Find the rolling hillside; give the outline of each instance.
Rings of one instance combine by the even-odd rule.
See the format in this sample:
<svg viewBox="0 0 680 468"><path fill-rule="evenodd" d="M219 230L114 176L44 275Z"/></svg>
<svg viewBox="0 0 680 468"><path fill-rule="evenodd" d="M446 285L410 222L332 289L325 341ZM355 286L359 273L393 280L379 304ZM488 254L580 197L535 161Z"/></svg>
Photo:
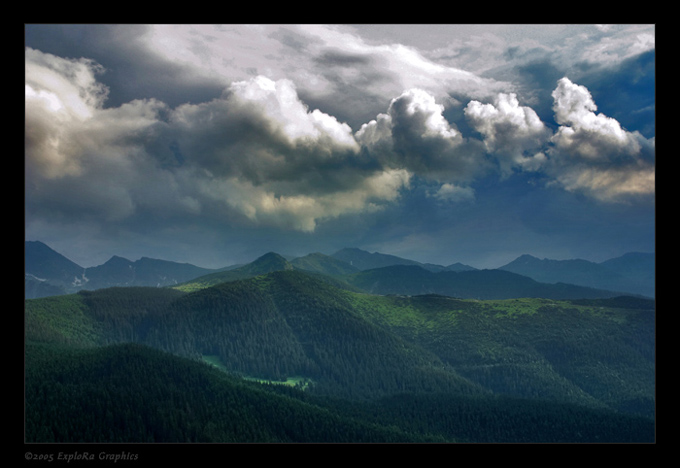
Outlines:
<svg viewBox="0 0 680 468"><path fill-rule="evenodd" d="M505 270L431 271L420 265L394 265L364 271L336 258L316 253L290 260L271 252L244 266L211 273L172 287L146 286L116 286L25 300L25 338L26 440L40 442L649 442L655 441L655 301L562 283L548 284ZM184 272L187 266L143 258L134 263L116 256L94 271L103 284L125 282L133 271L134 282L149 281L174 268ZM44 250L52 259L43 270L70 271L58 254Z"/></svg>
<svg viewBox="0 0 680 468"><path fill-rule="evenodd" d="M177 443L204 443L361 442L441 442L447 440L442 437L409 433L392 425L380 424L308 401L300 394L289 395L230 376L208 365L178 357L139 345L125 344L100 348L70 349L31 344L27 350L26 403L26 441L42 443Z"/></svg>
<svg viewBox="0 0 680 468"><path fill-rule="evenodd" d="M533 299L490 301L464 300L434 295L407 297L370 295L340 289L305 273L289 270L222 284L189 293L163 288L115 288L61 297L31 300L26 303L26 340L75 346L97 346L132 341L198 360L209 358L235 374L264 379L282 380L298 376L313 382L311 393L350 398L370 398L403 392L473 395L505 394L525 398L540 398L648 415L653 414L654 388L654 302L640 299L617 299L588 302Z"/></svg>
<svg viewBox="0 0 680 468"><path fill-rule="evenodd" d="M628 442L654 442L654 424L649 419L571 405L501 397L481 398L442 394L404 394L363 402L315 397L299 390L276 385L262 385L235 378L211 366L134 344L126 344L95 348L76 349L30 343L27 348L25 439L27 443L144 443L147 450L154 443L347 443L545 442L550 443L595 442L615 443ZM32 452L40 449L31 445Z"/></svg>
<svg viewBox="0 0 680 468"><path fill-rule="evenodd" d="M319 273L334 276L341 276L351 274L360 271L359 268L355 267L349 263L338 259L334 257L325 255L320 253L313 253L305 256L296 258L291 261L291 264L295 267L301 270Z"/></svg>

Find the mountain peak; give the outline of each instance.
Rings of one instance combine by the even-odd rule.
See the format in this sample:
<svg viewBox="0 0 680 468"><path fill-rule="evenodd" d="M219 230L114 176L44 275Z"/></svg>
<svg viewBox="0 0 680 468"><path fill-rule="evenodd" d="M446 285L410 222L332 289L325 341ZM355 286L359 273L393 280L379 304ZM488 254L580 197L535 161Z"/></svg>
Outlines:
<svg viewBox="0 0 680 468"><path fill-rule="evenodd" d="M42 242L38 241L25 241L25 272L39 278L51 278L59 283L70 283L74 277L82 273L83 268L54 250Z"/></svg>
<svg viewBox="0 0 680 468"><path fill-rule="evenodd" d="M249 264L237 269L240 271L247 271L253 274L263 274L279 270L289 270L294 269L292 265L286 258L279 254L274 252L268 252Z"/></svg>
<svg viewBox="0 0 680 468"><path fill-rule="evenodd" d="M254 261L252 263L258 262L273 261L287 262L287 260L281 255L275 252L269 252L259 257Z"/></svg>
<svg viewBox="0 0 680 468"><path fill-rule="evenodd" d="M114 255L103 265L112 266L120 266L131 265L134 263L133 262L123 257L117 256L118 255Z"/></svg>
<svg viewBox="0 0 680 468"><path fill-rule="evenodd" d="M524 255L520 255L515 261L540 261L541 259L532 255L528 254L522 254Z"/></svg>

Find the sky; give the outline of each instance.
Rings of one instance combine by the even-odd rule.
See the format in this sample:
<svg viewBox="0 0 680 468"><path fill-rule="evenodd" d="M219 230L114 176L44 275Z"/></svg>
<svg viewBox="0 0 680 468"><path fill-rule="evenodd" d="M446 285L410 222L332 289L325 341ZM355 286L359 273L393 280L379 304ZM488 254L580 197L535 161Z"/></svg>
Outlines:
<svg viewBox="0 0 680 468"><path fill-rule="evenodd" d="M497 268L524 254L553 259L581 258L599 262L630 252L655 252L655 26L642 24L508 25L440 24L272 24L260 25L26 24L25 35L25 238L43 242L85 268L102 264L115 254L134 261L143 256L215 268L251 261L269 251L296 257L314 252L329 254L348 246L444 265L460 262L479 268Z"/></svg>

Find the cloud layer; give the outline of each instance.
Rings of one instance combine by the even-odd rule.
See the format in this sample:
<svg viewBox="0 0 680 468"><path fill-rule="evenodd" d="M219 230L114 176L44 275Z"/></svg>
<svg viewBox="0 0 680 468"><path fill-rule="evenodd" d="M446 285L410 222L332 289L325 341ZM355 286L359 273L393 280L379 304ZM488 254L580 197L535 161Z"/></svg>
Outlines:
<svg viewBox="0 0 680 468"><path fill-rule="evenodd" d="M364 158L349 126L318 110L310 111L300 100L292 83L286 80L273 81L263 76L232 84L219 99L199 104L186 104L172 110L158 101L135 101L116 108L102 108L103 89L95 85L96 64L83 61L70 61L28 49L27 66L31 77L26 84L26 142L27 210L43 209L55 217L84 213L109 221L118 221L134 215L170 216L198 214L237 221L239 215L253 222L309 231L313 231L318 220L350 213L373 211L398 197L400 189L408 185L410 174L406 169L384 167Z"/></svg>
<svg viewBox="0 0 680 468"><path fill-rule="evenodd" d="M70 248L74 256L149 255L214 266L251 260L265 249L288 253L328 252L350 245L379 250L393 248L406 257L432 252L428 261L444 261L435 253L446 246L461 256L492 259L502 255L597 252L653 249L653 217L655 174L654 121L654 27L646 25L418 25L26 25L25 203L27 236Z"/></svg>
<svg viewBox="0 0 680 468"><path fill-rule="evenodd" d="M509 178L515 170L541 172L549 183L611 202L633 195L654 195L654 142L635 132L628 132L615 120L597 112L597 107L587 89L562 77L552 93L556 131L552 131L529 106L521 106L515 93L499 93L488 103L471 99L463 111L468 124L478 134L464 135L444 117L445 108L428 90L409 88L391 100L385 110L354 132L349 125L320 110L310 108L303 102L293 81L258 76L229 84L220 97L206 102L171 107L155 99L135 100L116 107L105 107L107 88L97 80L103 69L90 59L66 59L26 48L26 187L27 211L59 219L75 214L108 222L143 216L161 219L204 216L233 223L254 223L310 232L323 220L350 214L373 212L397 200L416 178L434 183L434 200L474 200L474 181L494 170ZM358 48L353 56L327 55L325 59L339 66L374 61L371 50ZM388 55L427 69L420 58L406 50L390 50Z"/></svg>

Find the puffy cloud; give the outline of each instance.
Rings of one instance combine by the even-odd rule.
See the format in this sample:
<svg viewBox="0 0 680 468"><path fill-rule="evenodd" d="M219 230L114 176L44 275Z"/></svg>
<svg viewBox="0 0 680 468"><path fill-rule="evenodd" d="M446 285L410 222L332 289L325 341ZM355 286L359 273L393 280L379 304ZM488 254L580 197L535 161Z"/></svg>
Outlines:
<svg viewBox="0 0 680 468"><path fill-rule="evenodd" d="M348 125L339 122L333 117L323 113L317 109L310 113L305 104L300 101L294 84L289 80L284 79L275 81L263 76L259 76L251 80L238 82L231 85L230 90L233 93L229 100L237 107L250 106L258 106L260 111L270 122L275 129L283 134L291 144L297 144L306 140L318 143L321 139L326 143L337 146L345 146L352 149L357 149L357 145L352 136L351 129Z"/></svg>
<svg viewBox="0 0 680 468"><path fill-rule="evenodd" d="M557 148L584 159L591 160L603 159L610 160L613 155L622 155L631 156L639 153L641 147L633 134L626 132L616 120L601 114L596 114L597 107L594 102L590 93L585 87L574 84L567 78L563 78L558 81L558 87L553 91L555 119L561 126L552 140Z"/></svg>
<svg viewBox="0 0 680 468"><path fill-rule="evenodd" d="M560 79L552 93L554 118L559 127L554 133L543 123L531 107L520 106L516 94L498 94L491 105L472 100L465 109L465 115L472 128L482 135L486 151L497 161L503 175L509 175L514 167L529 171L539 171L549 178L549 185L558 185L569 191L579 191L602 201L613 202L626 200L631 196L649 195L654 193L655 176L654 159L654 139L648 140L639 133L626 131L616 119L597 113L597 107L588 89L574 83L565 77Z"/></svg>
<svg viewBox="0 0 680 468"><path fill-rule="evenodd" d="M26 205L29 212L56 218L74 216L97 218L107 221L120 221L141 210L169 211L195 208L195 203L173 190L174 177L160 167L160 162L150 152L149 143L156 140L164 127L159 115L165 111L165 105L156 101L133 101L117 108L103 108L107 90L95 79L102 68L92 61L65 59L26 48L25 119L25 143Z"/></svg>
<svg viewBox="0 0 680 468"><path fill-rule="evenodd" d="M539 150L547 143L551 132L543 123L534 110L529 107L519 105L517 97L514 93L508 94L501 93L495 99L493 104L483 104L478 101L471 101L465 109L465 115L474 129L483 135L485 146L488 151L498 157L500 166L503 173L507 174L511 172L512 167L519 166L529 170L536 170L546 158Z"/></svg>
<svg viewBox="0 0 680 468"><path fill-rule="evenodd" d="M311 196L350 188L360 183L365 176L381 169L377 165L362 159L356 142L349 126L318 110L310 111L298 97L291 82L286 80L274 81L264 77L258 77L251 80L234 83L221 98L205 103L180 106L170 116L169 123L178 151L189 164L208 171L215 177L234 177L246 180L255 185L265 185L281 194L303 193Z"/></svg>
<svg viewBox="0 0 680 468"><path fill-rule="evenodd" d="M68 60L28 48L26 52L25 113L25 125L26 167L29 172L35 172L41 176L50 178L59 177L65 174L77 174L81 170L79 158L82 152L74 136L82 125L100 106L106 94L106 89L96 83L95 74L101 70L95 63L87 60Z"/></svg>
<svg viewBox="0 0 680 468"><path fill-rule="evenodd" d="M198 213L208 219L228 221L244 218L254 223L313 232L319 220L376 210L397 198L401 189L408 186L411 174L403 168L384 168L363 156L349 126L318 110L310 111L299 98L292 82L285 80L274 81L264 77L233 83L220 98L202 104L185 104L173 110L155 100L135 100L117 107L104 108L106 89L96 82L98 66L87 60L68 60L26 49L26 175L27 213L59 219L87 219L119 223L136 218L149 223L162 223L164 219L181 217L190 223Z"/></svg>
<svg viewBox="0 0 680 468"><path fill-rule="evenodd" d="M655 188L654 141L648 140L637 132L628 132L614 119L600 113L596 114L597 107L589 91L583 86L577 85L565 77L559 80L557 88L553 91L555 119L560 126L551 139L553 146L549 151L551 162L549 171L567 190L580 190L602 200L615 201L630 195L653 195Z"/></svg>
<svg viewBox="0 0 680 468"><path fill-rule="evenodd" d="M392 167L402 167L420 176L440 181L467 181L484 172L487 168L480 146L473 141L466 140L443 116L444 107L436 102L432 95L420 89L410 89L391 101L386 114L379 114L376 119L362 126L355 136L358 142L385 166Z"/></svg>
<svg viewBox="0 0 680 468"><path fill-rule="evenodd" d="M201 180L201 193L213 200L220 200L253 222L312 232L320 220L378 209L382 204L395 200L402 188L408 186L410 174L405 168L385 168L364 157L348 125L316 109L312 111L300 100L292 83L287 80L274 81L261 76L250 80L234 83L222 98L206 103L182 106L175 111L170 120L179 149L198 169L196 178Z"/></svg>
<svg viewBox="0 0 680 468"><path fill-rule="evenodd" d="M405 89L420 87L442 100L454 89L458 94L480 98L507 88L507 83L501 83L427 58L417 49L396 43L376 43L366 40L350 25L296 25L151 25L148 32L140 40L140 46L152 57L192 71L196 78L223 80L224 84L229 85L224 77L244 81L256 75L264 75L275 80L288 79L293 81L306 102L349 123L355 130L384 109L386 103Z"/></svg>

